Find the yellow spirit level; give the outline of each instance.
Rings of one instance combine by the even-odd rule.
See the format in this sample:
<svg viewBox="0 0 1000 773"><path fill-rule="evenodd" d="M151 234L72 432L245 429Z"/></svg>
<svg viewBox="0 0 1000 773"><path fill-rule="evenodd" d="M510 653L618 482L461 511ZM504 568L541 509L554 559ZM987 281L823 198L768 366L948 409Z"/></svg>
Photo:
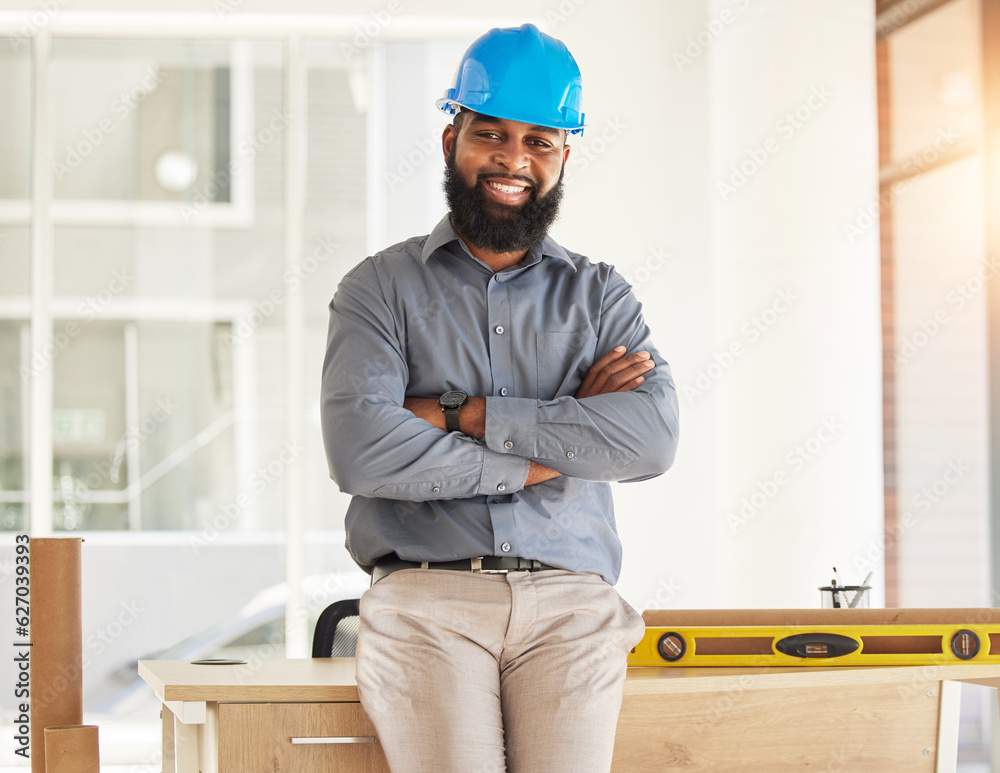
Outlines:
<svg viewBox="0 0 1000 773"><path fill-rule="evenodd" d="M1000 663L1000 610L818 610L754 611L646 612L647 633L628 657L629 667L687 667L866 666L980 663Z"/></svg>

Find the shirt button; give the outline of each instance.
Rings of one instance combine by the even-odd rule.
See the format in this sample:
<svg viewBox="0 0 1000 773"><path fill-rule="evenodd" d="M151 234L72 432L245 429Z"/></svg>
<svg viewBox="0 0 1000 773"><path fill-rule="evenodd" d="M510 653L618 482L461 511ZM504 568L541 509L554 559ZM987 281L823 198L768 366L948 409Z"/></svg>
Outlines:
<svg viewBox="0 0 1000 773"><path fill-rule="evenodd" d="M566 455L568 457L566 458L572 459L575 457L575 453L572 451L568 451Z"/></svg>
<svg viewBox="0 0 1000 773"><path fill-rule="evenodd" d="M497 486L497 491L502 492L505 490L505 484L501 483Z"/></svg>
<svg viewBox="0 0 1000 773"><path fill-rule="evenodd" d="M504 332L504 330L503 326L496 326L495 331L498 335L502 335Z"/></svg>
<svg viewBox="0 0 1000 773"><path fill-rule="evenodd" d="M504 443L505 450L506 449L512 449L514 445L512 441L508 440Z"/></svg>
<svg viewBox="0 0 1000 773"><path fill-rule="evenodd" d="M500 391L500 395L502 396L506 396L507 392L507 389L505 388L501 388Z"/></svg>
<svg viewBox="0 0 1000 773"><path fill-rule="evenodd" d="M511 550L511 546L509 542L504 542L501 546L501 548L502 552L506 553L510 551Z"/></svg>
<svg viewBox="0 0 1000 773"><path fill-rule="evenodd" d="M440 487L436 486L435 486L432 488L432 492L435 493L440 493Z"/></svg>

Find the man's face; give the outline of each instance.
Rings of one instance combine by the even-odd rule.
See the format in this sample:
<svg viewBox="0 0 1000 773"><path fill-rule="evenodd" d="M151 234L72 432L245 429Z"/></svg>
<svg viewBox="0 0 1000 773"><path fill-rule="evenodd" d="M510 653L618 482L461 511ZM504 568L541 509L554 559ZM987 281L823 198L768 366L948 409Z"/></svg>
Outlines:
<svg viewBox="0 0 1000 773"><path fill-rule="evenodd" d="M562 192L562 174L570 149L565 143L565 131L468 112L456 121L459 127L447 126L443 138L443 146L447 161L445 189L454 225L461 235L475 246L499 253L524 251L540 242L557 216Z"/></svg>

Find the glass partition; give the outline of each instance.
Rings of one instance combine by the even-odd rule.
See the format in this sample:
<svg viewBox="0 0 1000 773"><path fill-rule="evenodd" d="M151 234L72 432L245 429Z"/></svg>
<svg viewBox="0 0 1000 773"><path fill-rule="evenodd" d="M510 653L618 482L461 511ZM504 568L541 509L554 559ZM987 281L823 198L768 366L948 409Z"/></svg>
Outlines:
<svg viewBox="0 0 1000 773"><path fill-rule="evenodd" d="M231 87L234 44L218 42L156 41L55 40L50 77L56 91L53 106L53 188L56 199L177 202L190 201L199 194L209 201L231 201L228 184L207 184L224 178L230 158Z"/></svg>
<svg viewBox="0 0 1000 773"><path fill-rule="evenodd" d="M23 531L27 526L24 504L27 487L27 425L25 421L26 393L20 373L23 363L21 359L28 333L27 323L15 320L0 320L0 509L0 529L7 531Z"/></svg>
<svg viewBox="0 0 1000 773"><path fill-rule="evenodd" d="M54 359L55 390L54 526L58 529L167 529L201 532L226 513L225 532L282 529L280 485L260 487L252 474L281 449L281 413L260 406L281 405L281 374L273 366L281 356L283 315L274 293L283 287L283 139L288 120L283 114L283 69L281 44L274 42L56 40L51 51L54 96L53 235L55 308L66 314L54 327L74 331Z"/></svg>
<svg viewBox="0 0 1000 773"><path fill-rule="evenodd" d="M29 291L29 214L31 142L31 43L23 38L0 38L0 105L4 106L4 118L0 123L0 279L0 303L4 298L26 296Z"/></svg>
<svg viewBox="0 0 1000 773"><path fill-rule="evenodd" d="M889 532L898 535L899 606L976 606L989 602L989 568L982 535L989 533L988 425L987 286L996 273L995 261L984 252L983 162L979 151L982 102L980 91L981 55L978 5L972 0L953 0L893 32L887 40L888 102L891 114L882 129L882 139L892 163L883 165L882 215L889 227L881 249L893 264L891 296L887 298L895 337L891 414L897 426L892 449L899 521Z"/></svg>
<svg viewBox="0 0 1000 773"><path fill-rule="evenodd" d="M952 0L940 8L895 31L889 39L889 100L892 107L891 152L893 161L909 163L911 173L921 171L940 159L946 151L955 151L957 144L978 136L980 129L980 59L978 5L974 0Z"/></svg>
<svg viewBox="0 0 1000 773"><path fill-rule="evenodd" d="M24 151L31 146L30 138L31 124L31 54L32 46L30 41L22 38L0 38L0 102L4 107L4 120L0 122L0 181L0 207L8 200L27 199L30 194L30 154ZM2 210L0 210L0 224L2 224Z"/></svg>
<svg viewBox="0 0 1000 773"><path fill-rule="evenodd" d="M0 219L0 277L0 304L7 299L28 297L30 291L30 230L27 226L6 224ZM20 206L27 212L28 202L19 202ZM0 210L3 210L4 202L0 202Z"/></svg>

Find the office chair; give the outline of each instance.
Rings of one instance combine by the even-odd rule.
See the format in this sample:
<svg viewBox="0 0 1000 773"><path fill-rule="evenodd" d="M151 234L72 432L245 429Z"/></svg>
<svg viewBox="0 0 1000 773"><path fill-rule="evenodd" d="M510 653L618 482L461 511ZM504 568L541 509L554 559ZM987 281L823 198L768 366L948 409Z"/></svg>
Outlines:
<svg viewBox="0 0 1000 773"><path fill-rule="evenodd" d="M359 599L346 599L334 602L325 608L318 619L315 627L312 651L312 657L354 657L357 643L359 623Z"/></svg>

